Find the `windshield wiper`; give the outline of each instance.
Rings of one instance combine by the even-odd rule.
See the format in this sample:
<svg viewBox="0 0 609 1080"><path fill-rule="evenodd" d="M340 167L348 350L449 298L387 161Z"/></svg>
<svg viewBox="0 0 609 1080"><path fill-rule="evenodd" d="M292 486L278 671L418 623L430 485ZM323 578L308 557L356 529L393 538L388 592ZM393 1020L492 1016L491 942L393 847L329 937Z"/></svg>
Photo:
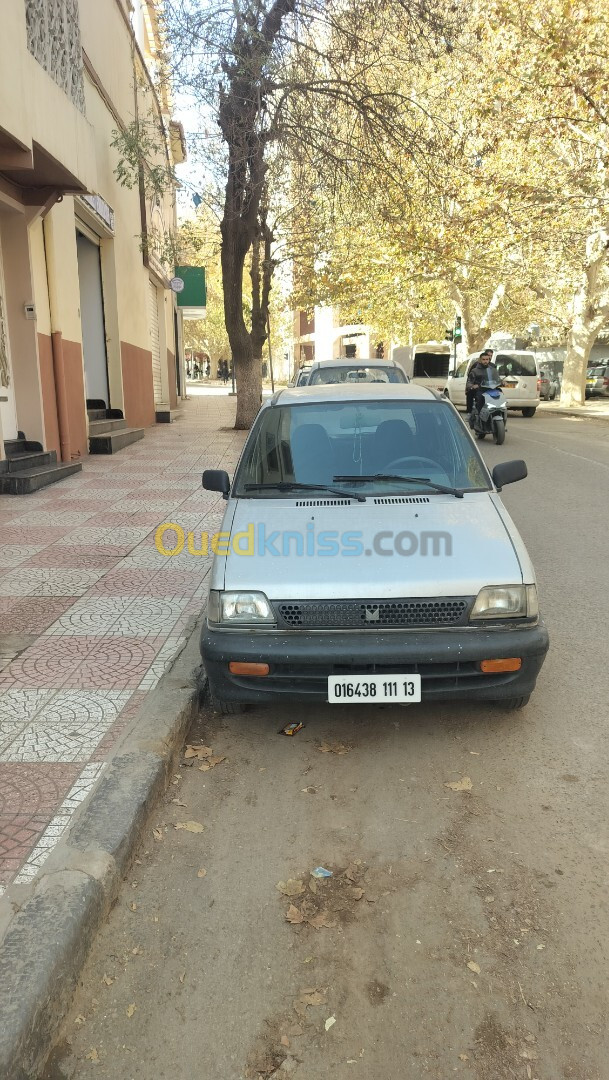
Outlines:
<svg viewBox="0 0 609 1080"><path fill-rule="evenodd" d="M344 482L402 481L418 484L421 484L439 492L452 495L458 498L463 498L464 492L460 489L439 484L432 482L429 478L405 476L379 473L374 475L338 475L333 478L335 481Z"/></svg>
<svg viewBox="0 0 609 1080"><path fill-rule="evenodd" d="M270 489L279 490L280 492L303 491L325 491L361 502L366 502L366 497L356 493L345 491L335 487L323 484L312 484L284 481L274 483L246 484L244 488L246 492L253 491L262 491Z"/></svg>

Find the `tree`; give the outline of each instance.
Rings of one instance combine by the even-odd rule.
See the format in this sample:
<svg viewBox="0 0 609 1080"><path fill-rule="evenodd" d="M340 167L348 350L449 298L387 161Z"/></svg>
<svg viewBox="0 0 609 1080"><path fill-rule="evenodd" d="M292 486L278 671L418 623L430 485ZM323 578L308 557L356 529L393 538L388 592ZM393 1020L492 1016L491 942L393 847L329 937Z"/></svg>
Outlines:
<svg viewBox="0 0 609 1080"><path fill-rule="evenodd" d="M376 159L378 147L391 142L406 148L414 141L413 105L400 93L398 71L401 65L415 62L425 50L446 48L440 33L442 0L376 0L364 6L353 0L234 0L232 5L174 0L168 4L168 25L173 42L174 68L197 99L201 110L216 119L223 142L222 177L223 191L221 255L225 322L234 360L238 393L236 427L249 427L259 407L261 388L259 354L266 335L266 310L271 287L273 233L268 221L271 207L279 212L270 183L270 158L283 169L305 157L316 161L324 154L336 170L360 158ZM252 322L248 328L244 315L243 284L246 258L254 246ZM386 47L387 26L401 27L402 54ZM310 125L311 102L317 100L325 117L323 128Z"/></svg>

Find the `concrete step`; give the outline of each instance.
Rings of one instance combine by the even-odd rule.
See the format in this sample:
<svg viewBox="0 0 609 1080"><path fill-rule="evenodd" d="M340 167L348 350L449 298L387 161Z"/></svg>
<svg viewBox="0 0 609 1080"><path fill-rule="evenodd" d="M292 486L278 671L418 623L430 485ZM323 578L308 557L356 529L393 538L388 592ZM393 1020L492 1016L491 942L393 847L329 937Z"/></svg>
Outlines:
<svg viewBox="0 0 609 1080"><path fill-rule="evenodd" d="M66 477L82 470L82 462L60 464L56 463L35 468L26 469L13 473L0 474L0 494L8 494L19 495L30 494L42 488L59 481Z"/></svg>
<svg viewBox="0 0 609 1080"><path fill-rule="evenodd" d="M101 420L106 418L106 409L99 408L95 409L91 408L92 409L87 409L87 414L90 421L94 421Z"/></svg>
<svg viewBox="0 0 609 1080"><path fill-rule="evenodd" d="M27 451L7 456L7 464L8 472L13 473L20 471L33 469L48 465L54 465L57 461L57 455L55 451L41 452L32 451L27 453Z"/></svg>
<svg viewBox="0 0 609 1080"><path fill-rule="evenodd" d="M123 419L101 419L89 422L89 436L97 435L119 430L123 430L127 428L127 422Z"/></svg>
<svg viewBox="0 0 609 1080"><path fill-rule="evenodd" d="M173 414L169 404L161 403L157 403L155 406L155 417L157 423L171 423L173 418Z"/></svg>
<svg viewBox="0 0 609 1080"><path fill-rule="evenodd" d="M89 448L91 454L112 454L131 444L144 438L145 433L144 429L124 428L119 430L109 431L92 435L89 439Z"/></svg>

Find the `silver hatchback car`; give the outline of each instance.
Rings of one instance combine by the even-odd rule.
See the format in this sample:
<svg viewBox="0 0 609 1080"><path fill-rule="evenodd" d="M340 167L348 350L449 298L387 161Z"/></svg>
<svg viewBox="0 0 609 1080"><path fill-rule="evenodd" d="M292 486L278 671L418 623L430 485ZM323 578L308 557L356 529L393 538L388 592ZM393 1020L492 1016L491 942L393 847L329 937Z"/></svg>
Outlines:
<svg viewBox="0 0 609 1080"><path fill-rule="evenodd" d="M517 709L528 701L548 649L548 634L539 616L535 575L528 553L498 494L503 485L526 477L524 461L501 462L490 474L470 434L451 403L429 389L411 383L326 386L281 391L264 404L246 442L232 485L226 472L212 470L202 475L205 489L222 492L227 502L221 531L211 540L214 557L208 606L201 637L201 652L213 700L222 712L236 712L244 705L287 700L359 703L482 700Z"/></svg>

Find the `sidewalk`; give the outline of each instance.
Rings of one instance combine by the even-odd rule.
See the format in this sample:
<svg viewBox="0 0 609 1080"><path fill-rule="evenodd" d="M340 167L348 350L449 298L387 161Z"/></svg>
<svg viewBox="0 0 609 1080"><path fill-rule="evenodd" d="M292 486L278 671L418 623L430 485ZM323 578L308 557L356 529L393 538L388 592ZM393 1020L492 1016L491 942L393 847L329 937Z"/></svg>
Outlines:
<svg viewBox="0 0 609 1080"><path fill-rule="evenodd" d="M0 496L0 896L10 883L31 882L70 823L71 817L102 775L108 755L184 644L199 616L206 592L211 560L184 553L168 559L157 551L153 538L159 524L173 521L196 533L219 526L224 500L201 489L201 472L209 466L233 470L245 436L232 430L235 398L189 388L192 398L182 406L177 422L148 429L144 440L111 457L88 457L81 473L33 496Z"/></svg>
<svg viewBox="0 0 609 1080"><path fill-rule="evenodd" d="M553 413L559 415L576 417L583 419L589 418L594 419L609 420L609 399L590 399L581 407L575 407L571 408L561 406L559 402L548 402L544 401L540 403L540 409L544 414L549 413Z"/></svg>

